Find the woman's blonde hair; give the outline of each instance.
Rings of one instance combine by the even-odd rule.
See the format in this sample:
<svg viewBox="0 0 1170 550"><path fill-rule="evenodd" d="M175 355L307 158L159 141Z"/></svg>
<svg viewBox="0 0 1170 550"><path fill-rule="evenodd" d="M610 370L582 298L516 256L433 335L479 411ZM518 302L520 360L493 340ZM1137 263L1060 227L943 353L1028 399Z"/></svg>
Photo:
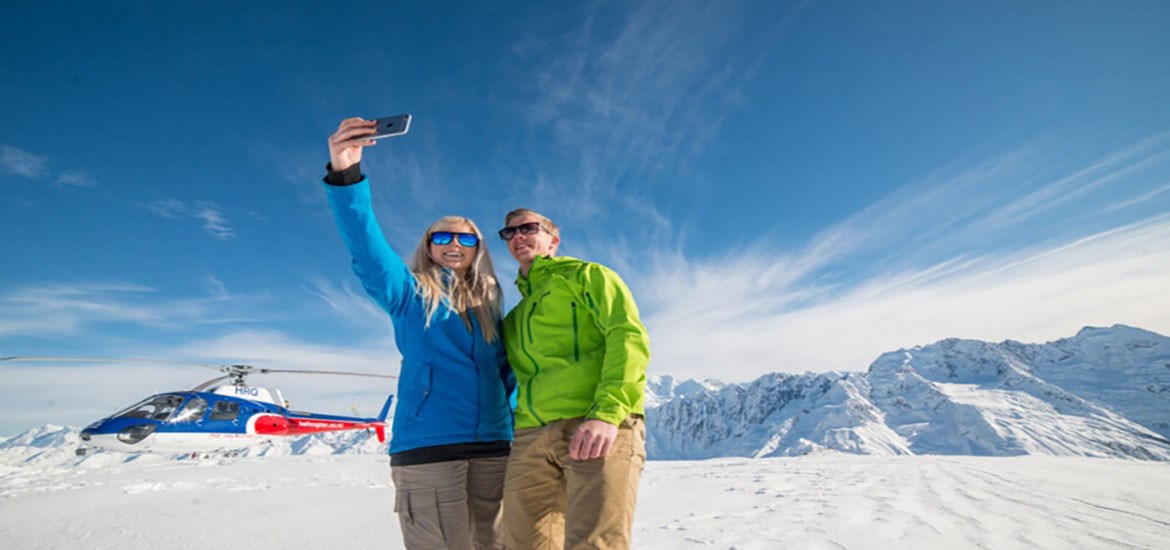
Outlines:
<svg viewBox="0 0 1170 550"><path fill-rule="evenodd" d="M470 313L477 318L485 341L492 342L499 338L497 322L502 313L502 303L501 291L483 235L474 222L464 217L448 216L436 221L427 229L414 253L409 266L416 279L418 292L424 302L427 328L440 304L445 301L452 311L461 315L470 330L471 324L465 314ZM433 261L430 255L431 232L444 230L460 223L466 223L479 240L474 257L464 277L445 276L444 268Z"/></svg>

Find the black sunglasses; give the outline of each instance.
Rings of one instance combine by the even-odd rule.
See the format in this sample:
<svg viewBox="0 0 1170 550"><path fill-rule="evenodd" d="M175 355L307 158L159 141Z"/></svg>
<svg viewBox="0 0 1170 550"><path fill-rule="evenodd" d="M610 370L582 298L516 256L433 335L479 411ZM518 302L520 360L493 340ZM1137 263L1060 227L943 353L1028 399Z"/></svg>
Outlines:
<svg viewBox="0 0 1170 550"><path fill-rule="evenodd" d="M540 222L529 222L514 226L508 226L503 228L498 231L499 236L506 241L510 241L516 234L518 232L525 235L531 235L536 233L543 228Z"/></svg>
<svg viewBox="0 0 1170 550"><path fill-rule="evenodd" d="M462 246L468 248L474 247L478 244L479 240L478 236L472 233L468 233L444 231L435 231L430 234L430 240L433 245L449 245L454 239Z"/></svg>

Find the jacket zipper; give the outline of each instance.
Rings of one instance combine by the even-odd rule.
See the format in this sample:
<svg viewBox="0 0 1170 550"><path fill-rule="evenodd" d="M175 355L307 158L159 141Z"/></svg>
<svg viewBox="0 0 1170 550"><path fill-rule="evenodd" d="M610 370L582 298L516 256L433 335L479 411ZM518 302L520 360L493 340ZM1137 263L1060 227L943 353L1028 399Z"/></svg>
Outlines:
<svg viewBox="0 0 1170 550"><path fill-rule="evenodd" d="M571 301L573 335L573 342L574 362L580 362L579 344L577 310L577 304Z"/></svg>
<svg viewBox="0 0 1170 550"><path fill-rule="evenodd" d="M474 315L470 315L472 327L471 342L471 358L472 362L475 367L475 371L477 384L475 428L475 439L478 443L482 438L481 421L482 411L481 394L482 396L483 377L480 372L480 365L476 355L476 344L477 340L476 333L476 320Z"/></svg>
<svg viewBox="0 0 1170 550"><path fill-rule="evenodd" d="M587 291L584 291L584 296L588 302L588 306L591 312L594 316L596 321L600 321L600 313L592 298L591 294Z"/></svg>
<svg viewBox="0 0 1170 550"><path fill-rule="evenodd" d="M546 425L542 418L536 413L532 400L532 384L534 380L539 374L540 368L534 357L528 352L527 348L524 344L524 338L522 334L520 341L520 346L526 357L531 361L534 368L533 376L529 379L526 385L526 403L529 410L532 415L542 426ZM532 343L531 319L539 302L534 301L524 323L521 327L521 331L526 331L529 343Z"/></svg>
<svg viewBox="0 0 1170 550"><path fill-rule="evenodd" d="M531 328L531 319L535 312L537 302L534 301L525 319L525 325L527 329L528 339L529 344L534 344Z"/></svg>

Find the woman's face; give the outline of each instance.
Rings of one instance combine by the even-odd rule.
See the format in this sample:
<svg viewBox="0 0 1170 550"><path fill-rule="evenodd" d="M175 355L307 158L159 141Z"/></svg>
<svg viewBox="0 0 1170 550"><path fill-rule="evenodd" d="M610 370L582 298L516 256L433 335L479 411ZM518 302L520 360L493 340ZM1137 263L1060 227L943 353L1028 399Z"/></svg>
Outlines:
<svg viewBox="0 0 1170 550"><path fill-rule="evenodd" d="M470 247L466 247L461 244L458 235L454 235L447 244L436 244L432 238L428 244L430 258L437 264L450 269L460 276L464 276L474 260L478 246L482 246L482 242ZM475 235L474 231L467 222L458 222L451 224L441 225L432 231L431 236L436 232L464 233Z"/></svg>

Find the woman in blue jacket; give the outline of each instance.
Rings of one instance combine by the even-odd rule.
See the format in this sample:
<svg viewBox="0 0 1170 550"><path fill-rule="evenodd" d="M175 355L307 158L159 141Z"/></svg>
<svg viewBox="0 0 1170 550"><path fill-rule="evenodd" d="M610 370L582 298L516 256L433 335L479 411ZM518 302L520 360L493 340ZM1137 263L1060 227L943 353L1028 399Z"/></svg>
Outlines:
<svg viewBox="0 0 1170 550"><path fill-rule="evenodd" d="M509 400L515 385L501 341L501 291L480 231L470 219L449 216L434 222L423 236L408 266L388 245L375 218L370 199L370 184L359 168L363 148L372 145L375 122L350 117L329 137L330 157L325 188L334 217L352 259L352 267L368 294L390 315L402 360L390 448L392 477L396 490L395 508L407 548L503 548L500 526L500 504L506 463L513 437Z"/></svg>

